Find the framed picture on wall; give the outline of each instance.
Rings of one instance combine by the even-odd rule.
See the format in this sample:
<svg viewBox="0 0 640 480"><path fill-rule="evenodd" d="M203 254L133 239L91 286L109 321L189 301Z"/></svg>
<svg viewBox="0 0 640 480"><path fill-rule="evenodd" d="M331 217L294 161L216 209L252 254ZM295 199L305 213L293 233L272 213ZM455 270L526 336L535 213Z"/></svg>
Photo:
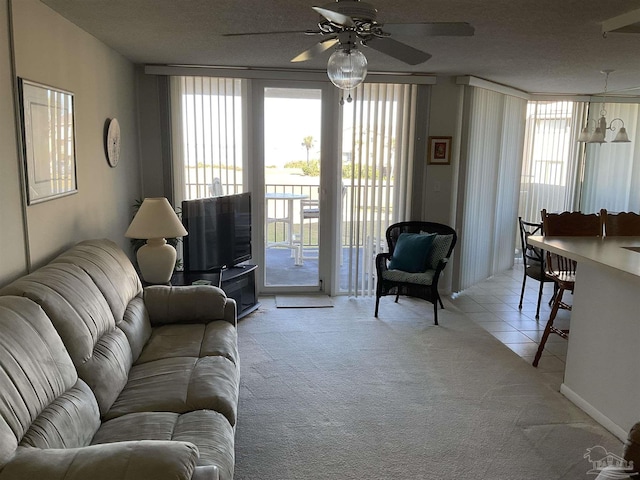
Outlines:
<svg viewBox="0 0 640 480"><path fill-rule="evenodd" d="M429 149L428 156L428 164L437 165L450 165L451 149L451 144L452 136L446 136L440 137L430 136L428 140Z"/></svg>
<svg viewBox="0 0 640 480"><path fill-rule="evenodd" d="M23 150L23 159L25 167L28 205L72 194L77 192L75 141L74 97L72 93L23 79L19 79L19 85Z"/></svg>

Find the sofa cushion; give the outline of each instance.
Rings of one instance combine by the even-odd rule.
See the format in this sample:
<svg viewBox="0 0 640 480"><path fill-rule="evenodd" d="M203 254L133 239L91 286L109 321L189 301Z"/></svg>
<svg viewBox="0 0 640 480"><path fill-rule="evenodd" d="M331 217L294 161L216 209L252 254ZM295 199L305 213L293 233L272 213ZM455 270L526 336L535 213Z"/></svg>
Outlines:
<svg viewBox="0 0 640 480"><path fill-rule="evenodd" d="M106 239L99 240L89 240L81 242L57 257L50 263L70 263L78 266L88 273L102 293L110 307L117 322L122 319L130 301L137 296L142 295L142 284L131 262L122 249L113 242Z"/></svg>
<svg viewBox="0 0 640 480"><path fill-rule="evenodd" d="M131 350L132 360L136 361L139 357L145 345L148 341L151 335L152 329L150 324L147 310L143 298L139 296L132 299L129 303L126 309L122 321L116 324L125 334L130 345Z"/></svg>
<svg viewBox="0 0 640 480"><path fill-rule="evenodd" d="M115 320L101 292L84 271L75 265L67 264L47 265L26 276L22 277L0 290L0 294L22 296L29 298L40 305L54 324L76 366L82 365L93 353L93 349L98 338L115 328Z"/></svg>
<svg viewBox="0 0 640 480"><path fill-rule="evenodd" d="M204 324L187 324L167 325L155 328L151 336L137 362L138 364L161 359L182 356L189 357L222 356L238 365L237 334L236 328L228 322L220 320Z"/></svg>
<svg viewBox="0 0 640 480"><path fill-rule="evenodd" d="M231 360L218 356L201 358L185 357L168 358L134 365L130 371L128 382L118 398L103 418L107 420L131 413L138 412L161 411L181 413L202 409L210 409L222 413L231 425L235 425L239 385L238 370Z"/></svg>
<svg viewBox="0 0 640 480"><path fill-rule="evenodd" d="M98 406L92 390L79 378L76 384L53 400L40 414L31 425L20 442L20 446L40 448L74 448L88 445L100 425Z"/></svg>
<svg viewBox="0 0 640 480"><path fill-rule="evenodd" d="M40 306L25 298L8 296L0 298L0 395L0 467L6 463L24 438L26 444L34 443L76 446L92 436L98 425L97 413L91 392L80 382L73 364L58 334ZM87 405L79 406L79 402L87 401Z"/></svg>
<svg viewBox="0 0 640 480"><path fill-rule="evenodd" d="M214 465L218 467L221 480L229 480L233 479L234 463L234 430L224 416L219 413L209 410L201 410L182 414L163 412L144 412L125 415L106 422L102 425L92 440L92 444L97 444L135 440L164 440L183 441L192 443L198 447L199 453L198 465Z"/></svg>
<svg viewBox="0 0 640 480"><path fill-rule="evenodd" d="M126 335L116 327L113 314L101 292L86 272L76 265L65 263L53 263L45 266L28 275L18 279L1 290L0 294L25 296L41 305L58 332L80 376L95 393L102 415L107 411L126 383L128 372L133 362L132 352Z"/></svg>

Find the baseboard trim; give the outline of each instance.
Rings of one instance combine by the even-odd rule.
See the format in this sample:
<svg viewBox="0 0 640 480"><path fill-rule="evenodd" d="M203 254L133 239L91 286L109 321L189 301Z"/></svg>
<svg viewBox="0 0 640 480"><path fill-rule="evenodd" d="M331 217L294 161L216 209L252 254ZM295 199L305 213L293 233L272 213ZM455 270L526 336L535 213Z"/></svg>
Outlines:
<svg viewBox="0 0 640 480"><path fill-rule="evenodd" d="M628 432L619 426L581 397L565 384L563 383L560 388L560 392L573 403L586 413L623 442L627 439Z"/></svg>

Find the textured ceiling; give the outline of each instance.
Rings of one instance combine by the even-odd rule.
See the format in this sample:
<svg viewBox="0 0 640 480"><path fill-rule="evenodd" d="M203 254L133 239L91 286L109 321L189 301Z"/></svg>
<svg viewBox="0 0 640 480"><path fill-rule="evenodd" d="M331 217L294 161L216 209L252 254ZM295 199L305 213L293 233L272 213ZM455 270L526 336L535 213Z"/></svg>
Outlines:
<svg viewBox="0 0 640 480"><path fill-rule="evenodd" d="M370 71L397 72L414 72L444 75L471 75L534 93L594 94L602 92L605 79L600 70L613 69L608 90L640 95L640 82L640 34L610 34L604 39L601 33L601 22L640 8L638 0L435 0L370 0L378 10L378 21L382 23L451 22L465 21L476 27L473 37L393 37L433 55L429 61L413 67L368 48L362 49L368 59ZM325 1L297 0L40 0L45 4L134 62L141 64L174 64L312 69L325 69L329 51L308 62L292 65L289 60L318 41L318 37L301 34L285 34L239 37L223 37L227 33L314 29L319 18L310 6L322 6Z"/></svg>

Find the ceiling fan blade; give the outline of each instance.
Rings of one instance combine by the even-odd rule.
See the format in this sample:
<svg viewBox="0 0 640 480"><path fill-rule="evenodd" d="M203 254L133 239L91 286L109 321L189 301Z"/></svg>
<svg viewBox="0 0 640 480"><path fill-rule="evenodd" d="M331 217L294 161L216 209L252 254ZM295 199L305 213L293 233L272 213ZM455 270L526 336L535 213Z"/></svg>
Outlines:
<svg viewBox="0 0 640 480"><path fill-rule="evenodd" d="M306 35L320 34L320 31L308 30L292 30L288 31L279 31L257 32L233 33L228 33L222 34L222 36L229 37L240 36L263 35L291 34L308 34Z"/></svg>
<svg viewBox="0 0 640 480"><path fill-rule="evenodd" d="M433 23L403 24L383 24L383 30L387 33L394 35L427 36L473 36L475 29L469 23L463 22L435 22Z"/></svg>
<svg viewBox="0 0 640 480"><path fill-rule="evenodd" d="M348 16L341 13L330 10L325 8L315 6L311 8L331 22L335 24L347 27L355 27L356 25L354 21Z"/></svg>
<svg viewBox="0 0 640 480"><path fill-rule="evenodd" d="M333 37L323 40L316 44L311 48L301 53L292 59L291 62L294 63L306 61L322 53L336 44L338 41L337 37Z"/></svg>
<svg viewBox="0 0 640 480"><path fill-rule="evenodd" d="M416 65L424 62L431 58L431 55L427 53L405 44L397 41L389 37L374 37L366 41L366 46L404 62L410 65Z"/></svg>

